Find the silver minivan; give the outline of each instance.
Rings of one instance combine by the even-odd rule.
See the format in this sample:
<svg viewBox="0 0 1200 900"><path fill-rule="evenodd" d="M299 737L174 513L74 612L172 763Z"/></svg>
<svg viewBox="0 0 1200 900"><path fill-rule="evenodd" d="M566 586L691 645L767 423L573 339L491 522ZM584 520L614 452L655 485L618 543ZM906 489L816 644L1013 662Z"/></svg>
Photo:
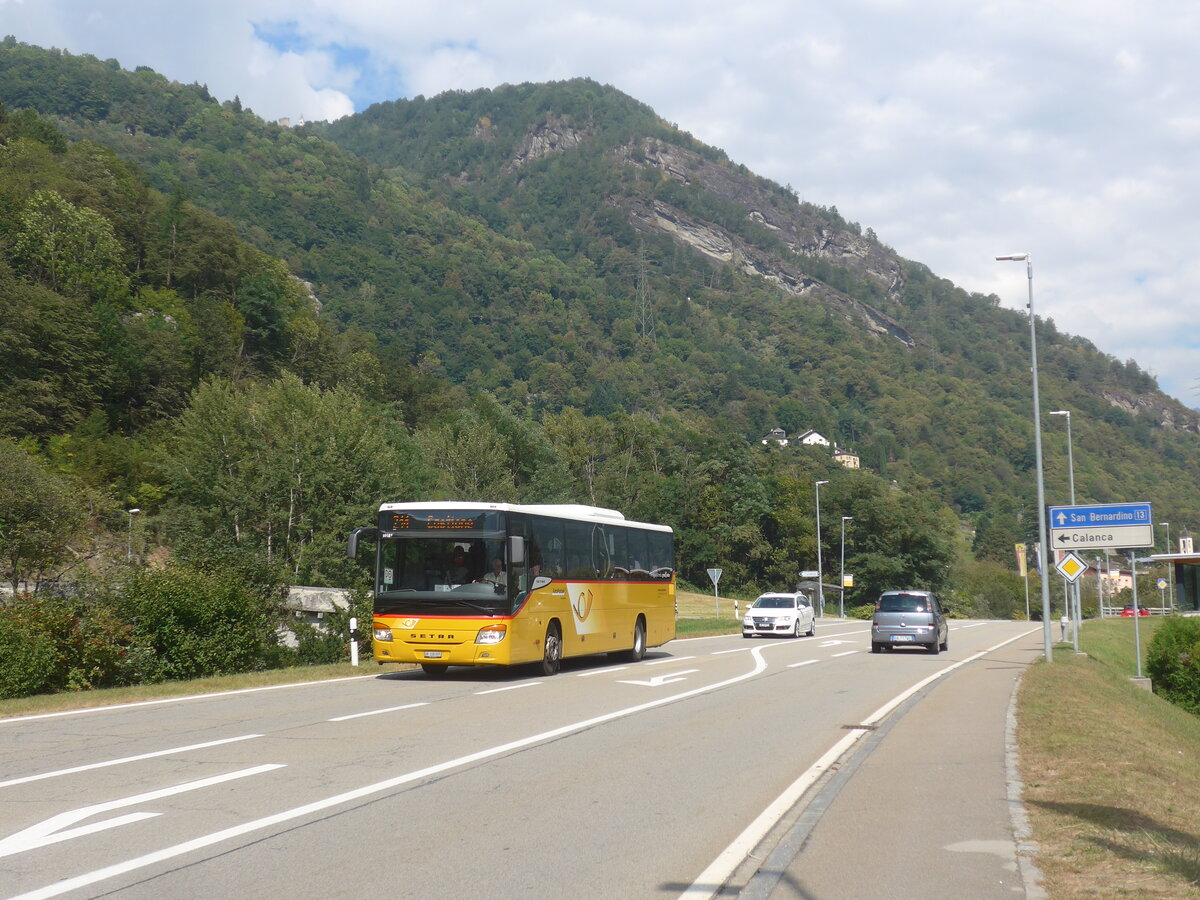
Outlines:
<svg viewBox="0 0 1200 900"><path fill-rule="evenodd" d="M882 592L876 606L871 627L871 652L878 653L885 648L921 646L934 655L948 648L948 627L943 607L933 592L920 590L898 590Z"/></svg>

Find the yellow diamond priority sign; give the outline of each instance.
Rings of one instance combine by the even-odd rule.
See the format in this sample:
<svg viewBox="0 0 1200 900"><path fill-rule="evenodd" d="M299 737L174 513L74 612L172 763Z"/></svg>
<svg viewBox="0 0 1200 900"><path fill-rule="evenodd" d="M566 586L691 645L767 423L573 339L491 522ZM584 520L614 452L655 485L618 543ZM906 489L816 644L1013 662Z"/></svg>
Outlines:
<svg viewBox="0 0 1200 900"><path fill-rule="evenodd" d="M1056 568L1069 582L1074 583L1088 568L1087 564L1072 552L1069 552L1057 563Z"/></svg>

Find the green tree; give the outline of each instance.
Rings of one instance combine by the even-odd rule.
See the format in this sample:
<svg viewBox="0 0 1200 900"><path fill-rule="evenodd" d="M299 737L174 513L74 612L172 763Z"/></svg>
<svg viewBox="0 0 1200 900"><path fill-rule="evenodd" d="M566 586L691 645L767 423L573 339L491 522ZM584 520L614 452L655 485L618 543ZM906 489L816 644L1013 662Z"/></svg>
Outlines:
<svg viewBox="0 0 1200 900"><path fill-rule="evenodd" d="M127 293L128 287L122 264L122 249L109 220L93 210L76 206L52 190L40 190L33 195L19 217L13 245L14 259L33 277L53 290L70 294L116 297Z"/></svg>
<svg viewBox="0 0 1200 900"><path fill-rule="evenodd" d="M236 383L213 377L202 383L172 429L167 467L171 487L169 520L179 537L210 535L284 565L293 580L316 585L352 582L357 571L344 557L344 539L349 530L371 519L380 500L408 497L424 486L418 458L402 428L370 411L360 399L340 388L324 390L285 374L271 381Z"/></svg>
<svg viewBox="0 0 1200 900"><path fill-rule="evenodd" d="M78 492L20 445L10 440L0 438L0 562L3 566L3 576L16 594L24 584L35 588L42 582L57 575L59 566L69 555L69 551L84 525L87 506Z"/></svg>

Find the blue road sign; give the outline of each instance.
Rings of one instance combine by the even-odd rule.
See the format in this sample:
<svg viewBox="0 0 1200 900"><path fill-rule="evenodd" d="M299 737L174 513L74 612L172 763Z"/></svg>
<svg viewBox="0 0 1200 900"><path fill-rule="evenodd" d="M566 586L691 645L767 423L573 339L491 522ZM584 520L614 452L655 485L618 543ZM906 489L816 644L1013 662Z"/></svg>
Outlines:
<svg viewBox="0 0 1200 900"><path fill-rule="evenodd" d="M1122 526L1152 526L1153 522L1150 503L1107 504L1087 506L1073 506L1051 507L1049 511L1050 525L1051 529L1109 529Z"/></svg>
<svg viewBox="0 0 1200 900"><path fill-rule="evenodd" d="M1148 547L1154 545L1154 525L1150 502L1083 506L1051 507L1049 511L1051 547L1055 550L1086 550Z"/></svg>

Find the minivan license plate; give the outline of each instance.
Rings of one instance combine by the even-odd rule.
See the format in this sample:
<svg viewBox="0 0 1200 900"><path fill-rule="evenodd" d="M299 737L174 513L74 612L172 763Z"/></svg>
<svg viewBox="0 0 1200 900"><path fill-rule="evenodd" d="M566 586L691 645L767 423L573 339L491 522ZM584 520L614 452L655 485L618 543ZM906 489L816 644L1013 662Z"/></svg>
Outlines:
<svg viewBox="0 0 1200 900"><path fill-rule="evenodd" d="M914 639L912 635L893 635L892 638L893 642L910 642Z"/></svg>
<svg viewBox="0 0 1200 900"><path fill-rule="evenodd" d="M424 657L430 659L440 659L444 653L442 651L424 651Z"/></svg>

